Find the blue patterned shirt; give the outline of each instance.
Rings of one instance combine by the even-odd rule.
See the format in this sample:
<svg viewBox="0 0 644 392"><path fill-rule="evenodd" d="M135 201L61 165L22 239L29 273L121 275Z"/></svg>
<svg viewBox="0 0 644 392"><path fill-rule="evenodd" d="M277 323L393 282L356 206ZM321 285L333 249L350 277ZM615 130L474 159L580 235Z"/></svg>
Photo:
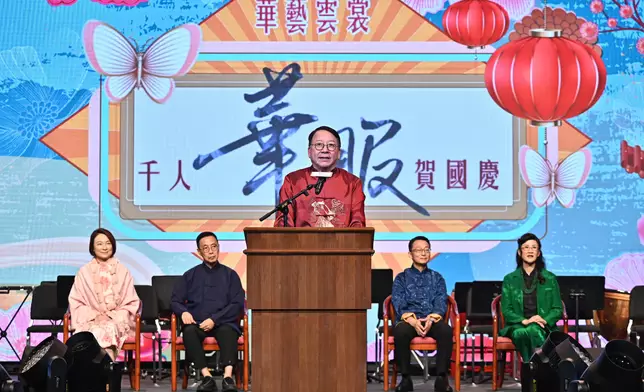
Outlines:
<svg viewBox="0 0 644 392"><path fill-rule="evenodd" d="M438 314L444 317L447 310L447 293L445 281L441 274L428 268L422 271L422 272L412 266L399 273L394 280L392 290L392 301L396 314L396 321L399 321L402 315L406 313L413 313L419 318L423 318L431 314Z"/></svg>

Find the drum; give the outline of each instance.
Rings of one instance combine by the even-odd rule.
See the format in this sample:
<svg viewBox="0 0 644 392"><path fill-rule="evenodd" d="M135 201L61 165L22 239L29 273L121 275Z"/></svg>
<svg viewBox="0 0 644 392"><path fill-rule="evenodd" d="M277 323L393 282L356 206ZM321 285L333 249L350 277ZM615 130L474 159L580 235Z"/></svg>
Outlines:
<svg viewBox="0 0 644 392"><path fill-rule="evenodd" d="M604 289L604 309L596 312L596 317L595 322L599 324L600 328L601 334L607 341L618 339L628 339L627 333L629 318L630 294L616 290Z"/></svg>

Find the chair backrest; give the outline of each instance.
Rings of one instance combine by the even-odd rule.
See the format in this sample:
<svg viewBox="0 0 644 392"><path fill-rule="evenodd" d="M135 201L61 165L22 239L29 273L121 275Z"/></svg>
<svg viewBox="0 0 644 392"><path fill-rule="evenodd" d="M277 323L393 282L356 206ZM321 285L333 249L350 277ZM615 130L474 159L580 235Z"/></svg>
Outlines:
<svg viewBox="0 0 644 392"><path fill-rule="evenodd" d="M59 308L57 299L57 286L56 282L41 282L41 285L35 287L32 294L31 311L31 320L46 320L59 321L63 319L67 308Z"/></svg>
<svg viewBox="0 0 644 392"><path fill-rule="evenodd" d="M450 315L454 314L458 315L458 307L454 298L448 295L447 298L447 303L446 314L442 315L446 321L452 320L451 319ZM392 321L396 320L395 308L394 308L391 296L388 296L384 302L385 307L387 311L388 318Z"/></svg>
<svg viewBox="0 0 644 392"><path fill-rule="evenodd" d="M157 319L159 314L158 307L158 303L157 296L154 289L151 285L135 285L135 289L140 300L142 305L141 314L141 319L147 322L152 322Z"/></svg>
<svg viewBox="0 0 644 392"><path fill-rule="evenodd" d="M631 290L630 297L629 314L629 318L634 321L644 321L644 286L636 286Z"/></svg>
<svg viewBox="0 0 644 392"><path fill-rule="evenodd" d="M69 301L68 299L75 280L75 276L71 275L59 275L57 278L57 303L59 308L67 309L69 306Z"/></svg>
<svg viewBox="0 0 644 392"><path fill-rule="evenodd" d="M158 314L163 317L168 317L172 314L171 299L175 284L181 277L180 275L166 275L164 276L153 276L151 280L152 286L156 295L157 300Z"/></svg>
<svg viewBox="0 0 644 392"><path fill-rule="evenodd" d="M473 282L456 282L453 293L454 293L454 298L457 304L458 308L461 313L467 313L468 309L467 308L469 302L471 290Z"/></svg>
<svg viewBox="0 0 644 392"><path fill-rule="evenodd" d="M392 293L393 277L393 269L371 269L371 304L375 303L378 304L378 318L383 319L384 300Z"/></svg>

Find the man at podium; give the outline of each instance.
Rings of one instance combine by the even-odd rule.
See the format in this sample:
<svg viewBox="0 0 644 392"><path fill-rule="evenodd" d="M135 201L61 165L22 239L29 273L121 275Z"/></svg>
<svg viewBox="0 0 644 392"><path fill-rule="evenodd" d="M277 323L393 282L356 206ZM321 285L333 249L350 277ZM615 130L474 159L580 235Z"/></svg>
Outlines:
<svg viewBox="0 0 644 392"><path fill-rule="evenodd" d="M280 192L280 203L284 202L308 187L315 186L315 190L296 198L289 208L288 213L287 225L293 227L366 227L366 222L364 208L365 197L360 179L347 171L336 167L337 162L340 157L341 140L337 131L327 126L321 126L311 132L308 138L309 144L308 153L312 166L292 172L285 177ZM285 226L283 211L278 211L275 220L275 227Z"/></svg>

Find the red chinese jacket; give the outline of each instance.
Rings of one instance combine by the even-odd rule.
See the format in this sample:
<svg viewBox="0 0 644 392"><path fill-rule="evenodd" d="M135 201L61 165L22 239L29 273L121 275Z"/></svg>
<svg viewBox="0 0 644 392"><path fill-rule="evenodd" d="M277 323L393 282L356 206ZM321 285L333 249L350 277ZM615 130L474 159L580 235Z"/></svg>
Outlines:
<svg viewBox="0 0 644 392"><path fill-rule="evenodd" d="M320 194L316 195L314 189L310 190L308 196L304 195L299 196L289 208L288 215L288 226L293 227L366 227L366 221L364 209L365 195L362 188L362 183L360 179L344 169L335 168L332 173L332 177L327 179ZM285 178L280 191L280 203L298 193L309 185L317 183L317 178L312 176L313 168L309 167L289 173ZM280 227L284 225L282 212L277 212L274 227Z"/></svg>

